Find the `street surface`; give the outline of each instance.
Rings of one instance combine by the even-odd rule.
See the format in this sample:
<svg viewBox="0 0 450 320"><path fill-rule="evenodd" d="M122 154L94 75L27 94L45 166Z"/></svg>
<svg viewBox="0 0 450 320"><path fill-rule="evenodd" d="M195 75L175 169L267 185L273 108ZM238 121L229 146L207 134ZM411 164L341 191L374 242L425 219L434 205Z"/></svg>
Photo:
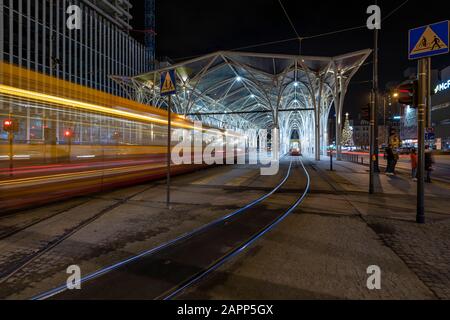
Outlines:
<svg viewBox="0 0 450 320"><path fill-rule="evenodd" d="M405 173L391 178L380 174L376 194L370 198L367 194L367 167L347 162L335 162L336 172L327 172L329 163L326 159L317 164L306 160L306 166L312 181L312 190L306 200L292 215L243 253L211 274L200 283L181 294L178 298L237 299L432 299L450 298L449 249L450 239L449 184L438 182L426 187L427 226L415 225L415 184ZM67 279L66 267L75 264L79 265L84 276L156 247L237 210L272 190L280 181L285 169L277 176L261 176L259 167L243 166L226 166L204 170L174 178L173 209L169 211L165 206L165 186L163 181L145 184L112 192L83 197L0 218L0 270L3 278L0 290L0 297L7 299L28 299L65 283ZM278 211L288 203L288 199L304 187L304 179L289 180L279 199L261 210L261 214ZM367 289L367 267L377 264L383 271L382 290L371 291ZM92 287L100 296L124 299L135 297L132 293L107 290L100 287ZM149 276L144 270L130 269L123 275L136 283L145 282ZM82 290L73 296L88 298ZM168 263L168 269L184 265Z"/></svg>

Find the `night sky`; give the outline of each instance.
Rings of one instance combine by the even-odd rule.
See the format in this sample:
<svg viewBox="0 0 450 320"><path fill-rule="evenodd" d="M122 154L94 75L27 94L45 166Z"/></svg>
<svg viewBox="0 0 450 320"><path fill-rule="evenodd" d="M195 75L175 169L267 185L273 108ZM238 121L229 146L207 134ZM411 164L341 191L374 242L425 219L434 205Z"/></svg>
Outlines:
<svg viewBox="0 0 450 320"><path fill-rule="evenodd" d="M156 0L157 22L157 57L166 56L178 61L220 50L230 50L251 45L292 38L296 35L277 0L228 0L224 1L214 0ZM384 90L387 82L402 80L405 69L417 65L407 59L408 30L420 26L449 19L450 17L443 1L435 0L420 1L410 0L407 4L383 22L380 34L380 88ZM368 16L365 11L369 5L374 4L376 0L342 1L325 1L281 0L301 37L309 36L365 25ZM303 55L330 56L373 47L373 32L365 28L357 30L303 41L302 50ZM355 118L359 110L366 102L371 83L361 83L372 78L372 64L367 64L356 76L348 94L345 107ZM245 50L256 52L298 54L299 46L297 41L249 49ZM134 29L144 29L143 13L144 0L133 0ZM406 0L379 0L383 18ZM433 68L440 69L450 65L450 55L433 58Z"/></svg>

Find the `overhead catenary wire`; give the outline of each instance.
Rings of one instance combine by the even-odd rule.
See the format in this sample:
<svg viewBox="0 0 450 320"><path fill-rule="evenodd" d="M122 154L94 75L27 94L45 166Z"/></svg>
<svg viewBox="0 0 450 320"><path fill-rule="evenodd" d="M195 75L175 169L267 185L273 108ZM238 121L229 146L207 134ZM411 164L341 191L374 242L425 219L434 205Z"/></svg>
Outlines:
<svg viewBox="0 0 450 320"><path fill-rule="evenodd" d="M296 35L298 39L302 39L297 31L295 26L289 15L282 2L282 0L278 0L279 3L287 19Z"/></svg>
<svg viewBox="0 0 450 320"><path fill-rule="evenodd" d="M409 2L409 0L405 0L405 1L393 10L387 15L382 19L382 23L383 22L386 20L399 10Z"/></svg>
<svg viewBox="0 0 450 320"><path fill-rule="evenodd" d="M282 0L278 0L279 3L287 19L296 35L299 42L299 52L300 56L302 52L302 38L299 34L294 24L287 11L282 2Z"/></svg>
<svg viewBox="0 0 450 320"><path fill-rule="evenodd" d="M267 42L233 48L226 51L237 51L255 48L264 47L276 44L286 43L301 40L301 41L324 37L347 32L361 30L367 28L367 25L356 26L328 32L307 36L300 37L292 22L292 26L294 29L297 37L293 38L289 38ZM406 0L386 15L382 20L383 23L409 2L409 0ZM179 61L199 57L203 55L192 55L192 56L176 58L175 61ZM292 20L289 18L290 22Z"/></svg>

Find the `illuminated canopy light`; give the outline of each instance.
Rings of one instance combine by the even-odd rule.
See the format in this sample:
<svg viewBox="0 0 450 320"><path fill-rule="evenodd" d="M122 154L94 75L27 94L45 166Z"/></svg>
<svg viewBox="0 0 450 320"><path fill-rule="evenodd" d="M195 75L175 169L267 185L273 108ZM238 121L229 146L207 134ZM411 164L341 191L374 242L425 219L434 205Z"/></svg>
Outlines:
<svg viewBox="0 0 450 320"><path fill-rule="evenodd" d="M238 76L237 75L236 80L237 82L241 82L242 81L242 77Z"/></svg>

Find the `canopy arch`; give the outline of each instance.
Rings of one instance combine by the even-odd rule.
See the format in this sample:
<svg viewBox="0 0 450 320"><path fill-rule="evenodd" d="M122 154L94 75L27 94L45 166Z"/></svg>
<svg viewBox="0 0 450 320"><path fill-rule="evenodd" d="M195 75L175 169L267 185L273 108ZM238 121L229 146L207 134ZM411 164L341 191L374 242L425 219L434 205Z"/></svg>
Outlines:
<svg viewBox="0 0 450 320"><path fill-rule="evenodd" d="M349 83L371 53L369 49L333 57L322 57L226 51L217 52L175 64L144 74L133 77L110 76L126 90L132 99L161 108L167 108L167 100L160 98L160 72L176 69L178 78L178 93L173 99L174 111L194 120L198 120L215 127L240 131L280 128L282 153L287 151L291 129L297 126L305 150L315 155L317 161L324 152L328 139L327 124L331 108L334 104L336 111L336 128L338 153L342 152L340 147L343 113L343 104Z"/></svg>

